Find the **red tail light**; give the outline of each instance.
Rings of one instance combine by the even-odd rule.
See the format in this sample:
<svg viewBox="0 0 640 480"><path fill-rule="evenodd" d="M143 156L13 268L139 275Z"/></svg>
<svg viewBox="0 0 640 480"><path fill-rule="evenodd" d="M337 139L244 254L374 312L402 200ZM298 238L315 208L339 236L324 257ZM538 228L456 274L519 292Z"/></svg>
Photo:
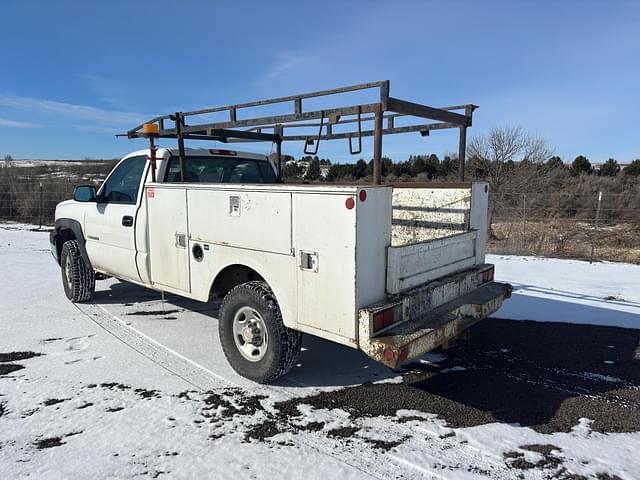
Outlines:
<svg viewBox="0 0 640 480"><path fill-rule="evenodd" d="M398 304L375 313L373 316L372 332L376 332L393 324L397 322L402 320L402 304Z"/></svg>
<svg viewBox="0 0 640 480"><path fill-rule="evenodd" d="M494 280L494 268L493 266L488 269L481 272L482 278L482 282L480 283L486 283L490 282Z"/></svg>
<svg viewBox="0 0 640 480"><path fill-rule="evenodd" d="M346 208L350 210L354 208L355 206L355 199L354 201L353 197L349 197L345 200L345 204Z"/></svg>

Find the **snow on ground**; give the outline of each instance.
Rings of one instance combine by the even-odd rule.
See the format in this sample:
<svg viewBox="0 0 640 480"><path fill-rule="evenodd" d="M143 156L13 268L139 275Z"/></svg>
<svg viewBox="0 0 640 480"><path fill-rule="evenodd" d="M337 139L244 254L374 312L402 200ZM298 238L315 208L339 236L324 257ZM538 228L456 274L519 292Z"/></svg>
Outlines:
<svg viewBox="0 0 640 480"><path fill-rule="evenodd" d="M20 167L24 168L44 166L55 166L62 167L82 165L90 164L92 161L76 160L13 160L9 162L0 162L0 168L4 167L9 165L13 167Z"/></svg>
<svg viewBox="0 0 640 480"><path fill-rule="evenodd" d="M606 262L596 262L592 264L585 261L523 256L487 255L487 262L495 264L495 275L497 280L511 283L514 289L513 297L493 316L500 318L520 320L553 321L565 321L573 323L640 328L640 265Z"/></svg>
<svg viewBox="0 0 640 480"><path fill-rule="evenodd" d="M401 410L390 416L359 418L339 408L318 409L304 404L304 396L372 381L395 389L398 376L356 351L306 336L300 367L276 385L263 388L237 376L225 362L217 342L216 308L172 297L164 304L157 293L112 280L99 282L94 304L75 306L65 299L60 282L60 272L49 252L47 233L30 231L26 226L0 226L0 369L24 367L13 371L0 370L0 478L371 478L506 479L577 478L636 478L640 468L640 433L595 433L585 417L571 431L545 434L515 424L495 423L466 428L450 428L433 413ZM638 266L537 259L526 257L491 256L488 261L496 262L498 279L510 281L517 287L513 298L499 313L502 318L575 321L638 326ZM446 357L440 353L424 356L422 365L435 366ZM40 356L4 358L2 352L36 352ZM448 376L463 371L452 367ZM618 378L603 379L616 385Z"/></svg>

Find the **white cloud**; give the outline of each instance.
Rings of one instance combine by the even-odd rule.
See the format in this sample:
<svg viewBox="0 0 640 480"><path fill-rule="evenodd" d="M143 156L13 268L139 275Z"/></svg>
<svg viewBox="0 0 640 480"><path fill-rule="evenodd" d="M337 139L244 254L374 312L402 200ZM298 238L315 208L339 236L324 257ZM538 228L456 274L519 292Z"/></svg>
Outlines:
<svg viewBox="0 0 640 480"><path fill-rule="evenodd" d="M42 127L42 125L26 122L17 121L1 118L0 119L0 127L21 128L38 128Z"/></svg>
<svg viewBox="0 0 640 480"><path fill-rule="evenodd" d="M103 124L130 127L135 125L145 120L145 116L138 113L123 111L103 109L86 105L74 104L31 97L18 96L17 95L0 95L0 106L8 107L39 114L48 114L56 116L78 119L97 122Z"/></svg>
<svg viewBox="0 0 640 480"><path fill-rule="evenodd" d="M124 130L106 126L90 125L73 125L72 128L79 131L101 133L106 133L115 135L117 133L124 133Z"/></svg>
<svg viewBox="0 0 640 480"><path fill-rule="evenodd" d="M87 84L89 89L99 98L113 107L117 109L127 109L124 99L127 88L123 83L117 80L99 75L86 73L78 74L78 77Z"/></svg>
<svg viewBox="0 0 640 480"><path fill-rule="evenodd" d="M314 62L314 58L307 56L303 56L291 53L292 52L281 52L276 54L276 59L267 71L261 77L265 79L274 79L294 70L303 68Z"/></svg>

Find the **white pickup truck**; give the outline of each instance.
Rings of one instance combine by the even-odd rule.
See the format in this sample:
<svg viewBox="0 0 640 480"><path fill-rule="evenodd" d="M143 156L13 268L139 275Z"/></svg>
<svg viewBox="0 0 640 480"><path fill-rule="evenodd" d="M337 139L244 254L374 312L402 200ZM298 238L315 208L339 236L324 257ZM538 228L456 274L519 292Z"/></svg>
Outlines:
<svg viewBox="0 0 640 480"><path fill-rule="evenodd" d="M52 253L61 266L64 291L72 302L90 301L94 292L96 273L205 302L222 299L219 324L221 345L231 366L240 374L259 382L270 382L287 372L294 364L301 347L303 332L359 349L392 368L449 341L473 323L496 311L510 292L509 285L493 282L493 266L484 263L488 186L484 183L455 184L353 185L295 185L276 183L277 168L266 156L229 150L186 149L187 182L179 183L180 167L176 150L160 149L157 153L156 183L151 181L149 150L136 151L120 161L97 191L94 186L77 186L73 199L61 203L56 207L55 228L50 237Z"/></svg>
<svg viewBox="0 0 640 480"><path fill-rule="evenodd" d="M259 382L271 382L295 365L304 332L358 349L392 368L446 343L477 321L496 311L511 292L510 285L494 282L494 267L485 263L488 184L463 182L467 127L471 125L475 104L436 108L391 97L389 80L289 96L159 116L126 132L127 138L148 138L150 147L121 159L97 192L94 186L77 186L73 199L57 205L51 249L61 268L65 293L74 303L91 300L97 278L112 277L205 302L221 300L219 334L226 358L238 373ZM427 183L381 184L382 138L385 134L418 133L423 137L442 129L459 129L459 184ZM373 185L283 184L280 179L282 142L304 142L304 152L315 155L322 140L347 140L350 154L361 154L364 137L373 137ZM267 156L224 149L186 149L184 141L271 142L276 148L273 163ZM156 139L177 139L178 149L157 149ZM374 102L344 105L355 92L360 100L377 91ZM332 106L319 109L317 103L330 97Z"/></svg>

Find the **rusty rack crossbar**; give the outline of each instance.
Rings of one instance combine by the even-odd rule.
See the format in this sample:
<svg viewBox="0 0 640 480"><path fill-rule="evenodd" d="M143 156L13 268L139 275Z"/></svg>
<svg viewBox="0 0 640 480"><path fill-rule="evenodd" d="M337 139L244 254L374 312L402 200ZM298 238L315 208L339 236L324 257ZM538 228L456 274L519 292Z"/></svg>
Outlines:
<svg viewBox="0 0 640 480"><path fill-rule="evenodd" d="M417 132L426 137L431 130L459 128L459 178L463 182L466 144L466 129L472 125L472 115L477 106L470 104L436 108L395 98L389 95L389 81L385 80L333 89L244 103L157 116L123 134L129 138L150 137L149 133L144 131L145 124L157 124L157 132L152 137L159 138L176 138L178 142L181 170L184 174L184 140L214 140L224 142L268 141L277 144L276 159L279 173L281 169L281 144L285 141L303 141L306 154L317 154L319 142L325 140L348 139L350 153L360 153L362 137L374 136L373 184L381 184L382 135ZM380 101L376 102L321 110L304 111L302 100L378 88ZM238 111L246 108L292 103L293 112L270 116L238 119ZM211 123L195 123L199 115L228 112L228 120ZM415 117L432 120L436 123L413 122L407 126L395 126L395 120L400 117ZM292 129L317 127L317 134L313 136L296 134ZM334 125L358 124L354 131L334 132ZM374 122L373 129L362 129L363 122ZM356 137L359 147L354 151L351 142ZM314 151L308 151L306 147L315 145ZM188 124L186 120L195 121Z"/></svg>

